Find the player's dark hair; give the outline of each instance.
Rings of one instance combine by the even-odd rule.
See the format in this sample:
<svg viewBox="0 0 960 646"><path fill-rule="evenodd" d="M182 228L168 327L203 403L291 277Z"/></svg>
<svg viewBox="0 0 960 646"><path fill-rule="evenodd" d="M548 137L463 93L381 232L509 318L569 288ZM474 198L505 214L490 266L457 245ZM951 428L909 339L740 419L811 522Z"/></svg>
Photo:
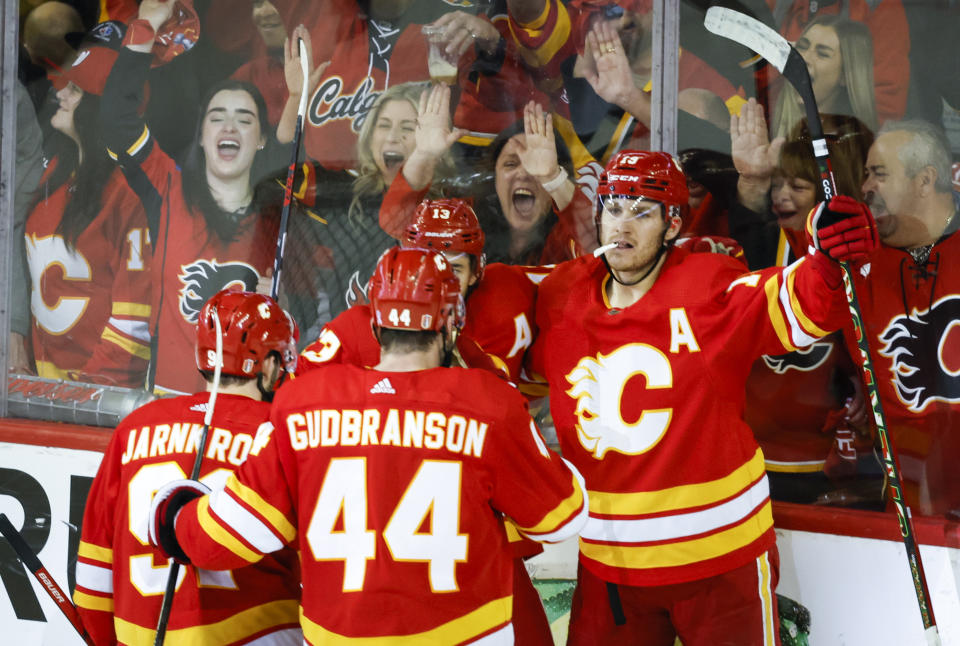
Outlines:
<svg viewBox="0 0 960 646"><path fill-rule="evenodd" d="M403 353L424 351L428 349L440 333L431 331L402 330L389 328L381 328L378 340L382 349L389 352Z"/></svg>
<svg viewBox="0 0 960 646"><path fill-rule="evenodd" d="M205 156L201 146L202 129L208 106L215 95L221 91L242 91L247 93L256 104L261 134L268 142L272 137L267 115L266 104L259 90L250 82L228 79L214 85L205 96L196 126L194 138L189 147L183 167L182 178L184 199L191 210L199 211L206 222L208 233L214 233L221 241L228 242L236 238L239 223L244 220L249 211L241 213L228 212L221 208L214 198L207 182ZM250 209L259 210L267 202L260 190L255 190ZM257 154L251 172L251 185L256 185L257 169Z"/></svg>
<svg viewBox="0 0 960 646"><path fill-rule="evenodd" d="M74 126L80 140L79 146L69 137L56 131L50 138L48 153L56 160L54 170L37 193L40 198L47 197L73 177L73 185L61 218L55 232L63 237L68 247L74 247L78 238L94 220L101 210L104 188L115 166L106 153L106 146L102 139L99 119L100 97L84 92L74 112Z"/></svg>

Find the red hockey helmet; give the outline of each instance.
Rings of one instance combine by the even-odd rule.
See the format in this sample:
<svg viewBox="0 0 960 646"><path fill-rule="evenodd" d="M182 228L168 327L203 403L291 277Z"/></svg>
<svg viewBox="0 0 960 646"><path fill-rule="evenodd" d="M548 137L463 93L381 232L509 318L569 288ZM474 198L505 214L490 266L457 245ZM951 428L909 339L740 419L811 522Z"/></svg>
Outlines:
<svg viewBox="0 0 960 646"><path fill-rule="evenodd" d="M446 259L439 253L425 249L392 247L382 255L367 288L375 327L416 331L442 331L451 318L457 328L463 327L464 309L459 283Z"/></svg>
<svg viewBox="0 0 960 646"><path fill-rule="evenodd" d="M253 378L259 373L262 362L272 350L279 353L282 366L292 374L297 362L296 343L299 338L298 327L292 318L271 298L257 293L242 291L236 288L227 288L217 293L206 302L199 313L197 327L196 364L202 370L214 370L216 358L216 327L212 312L216 310L222 332L223 360L222 374Z"/></svg>
<svg viewBox="0 0 960 646"><path fill-rule="evenodd" d="M450 198L446 199L424 200L418 205L412 222L407 226L402 243L404 247L413 247L431 249L442 252L466 253L476 257L477 263L475 272L478 279L482 277L485 261L484 249L485 237L475 213L467 200Z"/></svg>
<svg viewBox="0 0 960 646"><path fill-rule="evenodd" d="M686 178L678 162L669 153L637 150L626 150L618 153L610 161L601 176L597 192L598 202L596 221L599 227L603 199L610 196L642 198L660 203L667 207L664 211L664 217L676 216L681 217L688 208L689 192Z"/></svg>

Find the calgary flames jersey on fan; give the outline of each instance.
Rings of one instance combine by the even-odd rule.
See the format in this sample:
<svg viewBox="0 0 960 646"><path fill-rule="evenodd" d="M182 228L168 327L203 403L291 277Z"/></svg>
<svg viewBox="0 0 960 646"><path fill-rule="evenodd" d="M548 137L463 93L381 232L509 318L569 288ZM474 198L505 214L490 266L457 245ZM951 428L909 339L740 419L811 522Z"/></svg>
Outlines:
<svg viewBox="0 0 960 646"><path fill-rule="evenodd" d="M576 474L546 447L517 390L483 371L439 368L415 372L384 372L335 364L296 379L278 392L270 415L274 429L266 446L244 464L223 490L183 507L176 524L178 539L193 562L205 567L230 567L257 561L262 554L295 542L302 556L303 585L301 623L308 643L462 643L489 636L491 643L512 643L511 613L512 559L500 522L500 513L510 517L529 536L542 541L559 541L576 534L586 516L586 502Z"/></svg>
<svg viewBox="0 0 960 646"><path fill-rule="evenodd" d="M921 266L905 251L883 245L871 259L867 275L855 273L856 285L887 423L899 459L907 502L919 513L940 514L960 508L960 480L956 476L956 458L960 453L960 434L957 429L960 418L960 318L960 265L956 261L960 248L960 235L956 232L932 247L928 262ZM860 356L852 329L845 329L850 354L857 360Z"/></svg>
<svg viewBox="0 0 960 646"><path fill-rule="evenodd" d="M146 220L138 198L127 186L119 172L114 172L104 188L100 212L70 247L57 229L63 218L70 190L68 182L40 201L27 220L25 231L25 248L32 281L33 348L38 376L57 379L66 378L129 387L143 387L150 354L149 321L151 304L150 268L152 254ZM55 160L47 170L48 177L56 165Z"/></svg>
<svg viewBox="0 0 960 646"><path fill-rule="evenodd" d="M208 398L206 393L151 402L125 418L115 431L88 496L79 548L74 598L86 626L97 643L152 644L169 568L148 543L147 530L152 494L164 483L188 477L193 467ZM247 568L213 571L184 567L169 618L168 643L238 644L275 631L297 630L299 583L295 552L285 549ZM199 479L216 490L248 455L261 452L270 432L260 428L269 415L269 405L238 395L219 395Z"/></svg>
<svg viewBox="0 0 960 646"><path fill-rule="evenodd" d="M660 585L705 578L745 565L774 544L773 523L762 454L743 418L744 385L754 359L763 353L781 353L805 345L842 324L845 312L838 269L825 256L805 258L791 266L744 274L742 264L724 255L671 250L654 285L637 303L624 309L611 308L603 292L610 275L600 259L583 258L559 265L539 287L537 310L538 337L531 352L533 370L547 377L551 387L551 408L563 454L583 472L589 493L591 515L580 537L581 563L605 580L634 585Z"/></svg>
<svg viewBox="0 0 960 646"><path fill-rule="evenodd" d="M309 100L304 136L307 155L329 169L354 168L356 160L357 136L368 112L379 96L385 89L404 82L429 80L426 41L419 24L396 25L363 17L356 0L331 0L315 19L310 29L315 61L331 61Z"/></svg>
<svg viewBox="0 0 960 646"><path fill-rule="evenodd" d="M188 393L204 389L203 381L191 364L184 366L183 353L192 353L195 339L195 324L201 307L212 295L229 286L236 285L248 291L255 291L261 277L272 267L277 233L277 219L252 211L241 218L232 241L224 241L208 227L202 213L191 211L184 198L181 172L174 161L157 145L148 129L144 127L141 137L122 155L111 154L121 165L132 187L148 207L160 212L153 215L158 223L153 265L155 283L150 331L156 341L156 361L155 384L159 392Z"/></svg>

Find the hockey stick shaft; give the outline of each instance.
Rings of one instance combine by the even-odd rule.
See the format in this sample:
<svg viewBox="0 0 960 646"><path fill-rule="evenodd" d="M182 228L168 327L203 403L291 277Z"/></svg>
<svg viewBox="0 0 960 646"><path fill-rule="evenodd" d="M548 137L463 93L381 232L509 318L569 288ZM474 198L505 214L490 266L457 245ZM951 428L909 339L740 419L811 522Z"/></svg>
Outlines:
<svg viewBox="0 0 960 646"><path fill-rule="evenodd" d="M846 262L841 263L845 292L860 354L863 379L872 408L887 478L888 493L896 511L916 596L928 643L934 645L940 642L923 565L909 508L904 501L899 467L894 446L887 428L866 330L850 267ZM829 154L806 63L796 50L781 36L767 26L753 18L725 8L713 7L707 11L704 26L712 32L744 44L773 64L796 90L803 101L814 153L826 202L836 195L836 186Z"/></svg>
<svg viewBox="0 0 960 646"><path fill-rule="evenodd" d="M214 320L216 331L216 362L214 370L213 386L208 401L204 419L204 423L198 443L197 453L191 471L190 479L196 481L199 477L219 388L221 372L223 362L222 331L217 311L215 307L211 311ZM178 561L172 561L169 566L169 571L163 598L154 642L155 646L161 646L164 642L181 565Z"/></svg>
<svg viewBox="0 0 960 646"><path fill-rule="evenodd" d="M94 642L85 629L78 611L66 593L62 590L18 531L4 514L0 514L0 532L6 539L13 549L24 566L30 571L87 645L94 646Z"/></svg>
<svg viewBox="0 0 960 646"><path fill-rule="evenodd" d="M283 259L289 219L293 197L293 190L303 131L306 111L309 80L309 63L305 43L301 38L298 43L302 77L302 86L293 142L293 148L285 185L273 270L270 295L272 299L277 301L282 271Z"/></svg>

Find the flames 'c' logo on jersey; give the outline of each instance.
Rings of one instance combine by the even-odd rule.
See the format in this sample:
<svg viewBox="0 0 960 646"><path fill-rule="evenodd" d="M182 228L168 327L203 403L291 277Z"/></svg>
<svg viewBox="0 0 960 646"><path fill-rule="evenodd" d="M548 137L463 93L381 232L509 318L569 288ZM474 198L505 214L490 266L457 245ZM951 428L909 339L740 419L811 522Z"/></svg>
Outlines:
<svg viewBox="0 0 960 646"><path fill-rule="evenodd" d="M825 362L832 350L832 343L814 343L808 347L796 350L796 351L780 355L763 355L763 360L767 367L777 374L783 374L791 369L803 372L809 372L815 370Z"/></svg>
<svg viewBox="0 0 960 646"><path fill-rule="evenodd" d="M208 260L200 259L182 267L182 271L178 278L183 285L179 293L179 310L184 319L190 323L196 323L200 310L209 298L221 290L232 285L237 285L248 291L255 291L259 280L259 274L251 265L241 262L233 262L219 263L216 259Z"/></svg>
<svg viewBox="0 0 960 646"><path fill-rule="evenodd" d="M622 412L622 396L628 381L638 375L646 377L646 389L672 388L673 382L671 365L667 356L654 347L639 342L620 347L607 355L598 354L594 357L583 357L565 379L572 385L567 394L577 400L575 412L578 438L582 446L600 460L608 450L631 455L644 453L656 445L664 435L672 417L672 409L644 410L635 422L624 420Z"/></svg>
<svg viewBox="0 0 960 646"><path fill-rule="evenodd" d="M891 359L891 369L895 388L899 399L914 413L922 412L931 402L938 401L951 403L960 402L960 295L950 295L939 300L928 310L921 312L914 310L911 316L901 315L894 318L880 335L880 340L883 346L878 352L883 356Z"/></svg>

